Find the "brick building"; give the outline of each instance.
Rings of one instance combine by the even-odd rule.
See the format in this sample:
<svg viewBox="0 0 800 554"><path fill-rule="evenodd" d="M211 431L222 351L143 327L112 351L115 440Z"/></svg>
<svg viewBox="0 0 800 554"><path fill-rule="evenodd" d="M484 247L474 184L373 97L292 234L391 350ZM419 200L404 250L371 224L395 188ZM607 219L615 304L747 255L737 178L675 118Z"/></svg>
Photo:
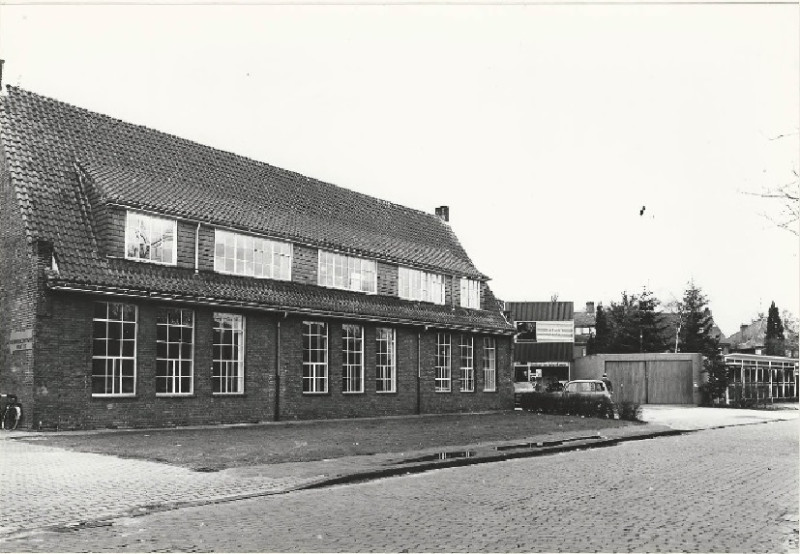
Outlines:
<svg viewBox="0 0 800 554"><path fill-rule="evenodd" d="M17 394L25 407L23 426L35 428L80 428L182 425L509 409L513 406L511 355L513 328L504 320L484 274L477 270L448 225L446 206L433 215L396 205L291 172L79 108L12 86L0 98L2 263L0 267L0 390Z"/></svg>

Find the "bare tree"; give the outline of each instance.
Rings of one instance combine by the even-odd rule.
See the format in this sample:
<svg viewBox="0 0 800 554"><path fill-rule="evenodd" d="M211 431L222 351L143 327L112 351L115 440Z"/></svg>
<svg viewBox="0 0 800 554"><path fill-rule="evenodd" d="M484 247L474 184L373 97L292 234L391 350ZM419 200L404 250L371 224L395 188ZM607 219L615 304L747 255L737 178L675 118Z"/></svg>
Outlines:
<svg viewBox="0 0 800 554"><path fill-rule="evenodd" d="M786 230L800 237L800 176L797 169L792 168L793 177L791 181L777 186L764 188L759 192L744 192L746 194L770 200L775 207L769 214L761 214L778 227ZM783 141L789 139L794 143L795 139L790 137L795 137L800 133L800 129L768 138L769 141Z"/></svg>
<svg viewBox="0 0 800 554"><path fill-rule="evenodd" d="M796 170L792 170L794 178L791 182L757 193L748 193L762 198L775 200L780 205L778 213L773 215L764 215L777 226L787 230L800 237L800 228L798 224L800 223L800 176Z"/></svg>

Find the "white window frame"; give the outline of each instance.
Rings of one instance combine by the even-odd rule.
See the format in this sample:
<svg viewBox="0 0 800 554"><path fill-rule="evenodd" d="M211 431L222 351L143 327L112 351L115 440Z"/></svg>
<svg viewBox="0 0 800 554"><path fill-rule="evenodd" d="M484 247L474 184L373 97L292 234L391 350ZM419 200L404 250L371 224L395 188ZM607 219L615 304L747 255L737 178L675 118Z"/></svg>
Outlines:
<svg viewBox="0 0 800 554"><path fill-rule="evenodd" d="M290 281L292 276L293 244L248 234L244 234L217 228L215 232L214 253L214 272L263 279Z"/></svg>
<svg viewBox="0 0 800 554"><path fill-rule="evenodd" d="M474 341L472 335L461 335L459 343L460 377L459 376L460 388L460 392L475 392L474 348Z"/></svg>
<svg viewBox="0 0 800 554"><path fill-rule="evenodd" d="M364 377L364 327L360 325L350 324L344 324L342 327L342 392L345 394L357 394L364 393L365 388Z"/></svg>
<svg viewBox="0 0 800 554"><path fill-rule="evenodd" d="M303 382L302 393L306 395L311 394L328 394L328 327L326 322L304 321L303 326L302 344L303 352L303 372L302 376ZM316 352L320 353L321 361L306 361L307 353ZM322 348L311 348L312 340L316 336ZM318 384L322 384L321 389Z"/></svg>
<svg viewBox="0 0 800 554"><path fill-rule="evenodd" d="M442 275L400 266L398 268L398 296L406 300L430 302L436 304L445 305L445 280Z"/></svg>
<svg viewBox="0 0 800 554"><path fill-rule="evenodd" d="M474 309L480 309L481 305L481 282L477 280L465 278L461 278L460 283L460 306L465 308Z"/></svg>
<svg viewBox="0 0 800 554"><path fill-rule="evenodd" d="M392 328L382 328L380 327L376 329L376 394L396 393L396 331Z"/></svg>
<svg viewBox="0 0 800 554"><path fill-rule="evenodd" d="M326 287L372 294L377 294L377 261L319 249L318 254L318 285Z"/></svg>
<svg viewBox="0 0 800 554"><path fill-rule="evenodd" d="M215 312L213 316L214 348L219 347L219 353L215 354L212 348L212 395L219 396L243 395L245 391L244 385L245 381L245 329L246 321L243 315L229 313ZM217 342L220 332L230 331L234 340L229 343ZM229 358L223 357L222 350L226 347L236 348L236 355ZM230 378L234 380L235 388L231 391L228 386ZM227 329L221 326L227 321L231 324L231 328ZM214 391L214 384L218 381L220 391Z"/></svg>
<svg viewBox="0 0 800 554"><path fill-rule="evenodd" d="M496 339L493 337L483 337L483 348L484 392L496 392L497 388L497 368L496 364L497 360Z"/></svg>
<svg viewBox="0 0 800 554"><path fill-rule="evenodd" d="M129 210L126 213L124 254L126 260L172 266L177 266L177 220ZM157 259L153 259L154 249L152 241L155 223L161 225L162 242L165 242L163 238L170 235L163 229L171 223L171 247L167 249L162 247L161 252L170 252L171 260L167 261ZM141 242L146 242L149 248L147 257L131 254L131 248L136 249ZM144 223L143 235L140 240L136 242L136 233L140 228L139 223Z"/></svg>
<svg viewBox="0 0 800 554"><path fill-rule="evenodd" d="M194 372L195 318L194 311L190 309L170 308L165 310L157 316L156 339L156 396L189 396L193 394ZM167 366L166 381L172 385L171 392L158 392L159 379L165 379L159 373L159 362L164 362ZM189 390L181 390L182 379L188 376L182 374L183 366L187 361L189 365ZM178 325L170 322L171 315L177 312L179 319ZM172 339L172 328L177 328L180 338L176 341ZM190 332L191 342L187 343L185 339L186 329ZM162 340L159 335L162 328L166 333L166 340ZM191 324L185 324L185 317L189 313ZM177 348L177 357L172 356L173 348ZM187 353L184 347L188 345L188 357L183 356ZM166 355L159 355L162 348ZM165 322L158 321L165 317Z"/></svg>
<svg viewBox="0 0 800 554"><path fill-rule="evenodd" d="M437 345L435 357L435 392L447 393L451 392L452 371L451 367L452 355L452 341L450 333L437 333Z"/></svg>
<svg viewBox="0 0 800 554"><path fill-rule="evenodd" d="M105 384L104 392L92 392L92 397L135 397L137 388L137 364L138 306L117 302L94 302L95 313L93 317L93 336L92 369L91 378L93 391L95 379L102 378ZM124 367L128 361L132 363L132 379L133 391L123 392ZM118 339L111 339L110 325L120 325ZM120 318L111 318L112 306L118 306L120 311ZM118 352L109 353L109 347L112 342L119 341ZM97 317L97 308L101 305L105 307L105 317ZM103 373L95 372L95 365L102 360L103 366ZM104 323L104 332L102 337L98 337L97 330ZM129 318L131 308L133 317L132 322ZM127 348L129 355L124 354Z"/></svg>

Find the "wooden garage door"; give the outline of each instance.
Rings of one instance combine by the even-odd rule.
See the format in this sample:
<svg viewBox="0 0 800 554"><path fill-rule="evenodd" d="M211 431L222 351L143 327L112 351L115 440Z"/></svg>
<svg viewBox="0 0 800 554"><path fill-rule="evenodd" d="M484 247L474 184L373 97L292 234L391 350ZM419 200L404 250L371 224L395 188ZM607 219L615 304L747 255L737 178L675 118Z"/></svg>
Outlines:
<svg viewBox="0 0 800 554"><path fill-rule="evenodd" d="M647 391L645 375L646 366L644 361L606 361L605 370L614 387L614 397L616 401L632 401L641 404L646 403Z"/></svg>
<svg viewBox="0 0 800 554"><path fill-rule="evenodd" d="M617 401L631 401L641 404L693 404L693 386L692 361L615 361L607 360L605 366L605 370L614 386L614 396Z"/></svg>
<svg viewBox="0 0 800 554"><path fill-rule="evenodd" d="M693 384L692 361L647 361L648 398L647 402L651 404L693 404Z"/></svg>

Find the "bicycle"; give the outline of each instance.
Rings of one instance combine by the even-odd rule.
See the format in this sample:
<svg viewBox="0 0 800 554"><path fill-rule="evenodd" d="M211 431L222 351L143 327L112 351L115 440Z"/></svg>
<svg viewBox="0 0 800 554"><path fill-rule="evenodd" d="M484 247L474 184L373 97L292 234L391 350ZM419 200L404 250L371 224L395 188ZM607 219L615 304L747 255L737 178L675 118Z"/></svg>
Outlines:
<svg viewBox="0 0 800 554"><path fill-rule="evenodd" d="M16 428L22 417L22 406L19 402L17 396L12 394L0 394L0 399L5 400L0 416L3 430L12 430Z"/></svg>

